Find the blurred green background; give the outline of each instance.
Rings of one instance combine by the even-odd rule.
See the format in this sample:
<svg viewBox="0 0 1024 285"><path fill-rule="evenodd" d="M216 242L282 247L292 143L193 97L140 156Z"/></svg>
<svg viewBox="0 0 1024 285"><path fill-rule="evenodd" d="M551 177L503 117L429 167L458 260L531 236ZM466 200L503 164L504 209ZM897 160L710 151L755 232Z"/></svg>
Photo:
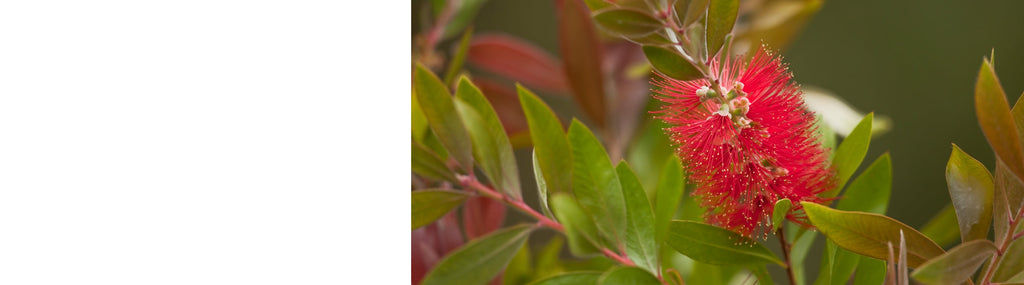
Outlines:
<svg viewBox="0 0 1024 285"><path fill-rule="evenodd" d="M827 1L784 54L799 83L830 90L861 111L872 111L892 118L894 129L874 140L863 167L888 150L892 154L894 166L894 187L888 215L918 228L950 201L943 173L953 142L991 168L994 164L994 157L978 126L973 105L973 88L982 58L995 49L995 67L1012 105L1024 88L1024 0L975 1L906 1L868 0L864 1ZM554 0L490 0L483 7L475 22L476 34L499 32L516 36L533 43L558 56ZM420 13L413 12L413 31L420 31ZM413 1L413 7L423 7L423 1Z"/></svg>

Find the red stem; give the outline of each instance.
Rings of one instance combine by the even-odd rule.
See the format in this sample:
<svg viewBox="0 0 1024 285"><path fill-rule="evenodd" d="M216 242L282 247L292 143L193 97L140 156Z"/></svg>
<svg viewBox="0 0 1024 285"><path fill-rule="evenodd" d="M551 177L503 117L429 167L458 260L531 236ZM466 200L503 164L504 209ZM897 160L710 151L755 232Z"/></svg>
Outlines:
<svg viewBox="0 0 1024 285"><path fill-rule="evenodd" d="M997 250L996 254L991 259L989 263L990 264L988 269L980 283L981 285L990 284L996 270L999 266L1005 256L1004 255L1010 244L1016 239L1021 237L1021 233L1014 234L1021 218L1024 217L1024 207L1021 207L1016 214L1009 217L1010 224L1005 235L1005 237Z"/></svg>

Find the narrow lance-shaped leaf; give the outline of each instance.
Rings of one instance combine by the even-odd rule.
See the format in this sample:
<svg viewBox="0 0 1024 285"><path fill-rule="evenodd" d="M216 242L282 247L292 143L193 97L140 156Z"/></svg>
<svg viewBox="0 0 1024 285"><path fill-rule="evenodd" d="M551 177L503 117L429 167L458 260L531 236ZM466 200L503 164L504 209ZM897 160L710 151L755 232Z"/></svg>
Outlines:
<svg viewBox="0 0 1024 285"><path fill-rule="evenodd" d="M677 157L671 156L666 162L664 166L656 188L655 221L656 241L660 246L667 236L669 225L673 219L681 199L684 192L683 174L680 163Z"/></svg>
<svg viewBox="0 0 1024 285"><path fill-rule="evenodd" d="M900 222L885 216L876 214L835 210L819 204L810 202L802 202L804 209L812 224L827 237L839 246L852 252L880 259L887 258L887 243L898 242L900 235L900 231L906 233L908 256L908 264L912 267L916 267L928 260L943 253L942 248L916 230Z"/></svg>
<svg viewBox="0 0 1024 285"><path fill-rule="evenodd" d="M645 285L659 285L663 283L660 280L649 272L636 267L621 267L617 268L614 268L608 271L601 276L596 284L603 285L618 285L622 284Z"/></svg>
<svg viewBox="0 0 1024 285"><path fill-rule="evenodd" d="M531 87L557 93L569 93L569 87L565 72L558 60L542 49L530 43L520 39L503 35L481 35L473 40L469 50L468 59L470 63L485 70L505 77Z"/></svg>
<svg viewBox="0 0 1024 285"><path fill-rule="evenodd" d="M597 229L593 222L587 214L577 203L572 197L564 193L553 193L550 198L551 207L558 221L564 225L566 230L565 234L568 239L570 250L573 254L580 257L590 256L600 252L595 245L599 244Z"/></svg>
<svg viewBox="0 0 1024 285"><path fill-rule="evenodd" d="M1008 230L1010 215L1018 212L1024 199L1024 183L1013 174L1001 159L996 159L995 178L995 198L993 204L993 212L995 240L997 244L1001 244Z"/></svg>
<svg viewBox="0 0 1024 285"><path fill-rule="evenodd" d="M423 113L422 109L419 104L415 91L414 89L411 93L412 93L411 111L411 115L412 137L414 141L422 143L429 127L427 124L427 119Z"/></svg>
<svg viewBox="0 0 1024 285"><path fill-rule="evenodd" d="M834 198L861 164L867 152L871 137L871 132L873 117L873 113L869 113L840 144L835 153L832 163L837 172L837 182L834 189L825 192L820 195L825 198Z"/></svg>
<svg viewBox="0 0 1024 285"><path fill-rule="evenodd" d="M469 172L473 170L472 149L470 137L454 105L453 100L447 88L434 74L421 65L417 65L414 80L414 87L421 107L433 132L448 151L451 156L455 158L463 169Z"/></svg>
<svg viewBox="0 0 1024 285"><path fill-rule="evenodd" d="M413 172L424 177L437 180L446 180L457 184L457 180L452 172L444 163L440 158L426 147L414 141L410 144L412 145L411 152L412 162L411 167Z"/></svg>
<svg viewBox="0 0 1024 285"><path fill-rule="evenodd" d="M994 183L991 175L982 163L961 150L957 145L953 144L953 149L946 167L946 178L949 191L958 221L962 241L966 242L971 240L987 238L988 233L992 218L992 208L994 192Z"/></svg>
<svg viewBox="0 0 1024 285"><path fill-rule="evenodd" d="M561 0L556 2L558 17L559 45L566 74L575 98L584 112L599 128L604 129L607 125L605 116L607 112L605 97L605 84L601 65L603 52L602 47L588 8L580 0Z"/></svg>
<svg viewBox="0 0 1024 285"><path fill-rule="evenodd" d="M571 189L571 171L572 163L570 147L560 122L552 110L533 93L517 84L519 99L526 117L538 162L548 189L553 193L568 193Z"/></svg>
<svg viewBox="0 0 1024 285"><path fill-rule="evenodd" d="M1011 171L1018 177L1024 177L1024 152L1021 148L1021 141L1004 91L989 60L983 60L975 89L975 105L979 123L985 136L998 158L1002 160Z"/></svg>
<svg viewBox="0 0 1024 285"><path fill-rule="evenodd" d="M641 37L652 33L665 26L663 23L646 12L638 10L626 8L609 8L596 13L593 17L596 22L603 28L613 34L629 37Z"/></svg>
<svg viewBox="0 0 1024 285"><path fill-rule="evenodd" d="M892 185L892 165L889 153L885 153L877 159L870 165L855 179L850 184L843 196L837 204L836 208L841 210L866 212L878 214L885 214L889 201Z"/></svg>
<svg viewBox="0 0 1024 285"><path fill-rule="evenodd" d="M853 285L875 285L884 283L886 272L886 266L885 261L865 256L859 256L860 260L855 275Z"/></svg>
<svg viewBox="0 0 1024 285"><path fill-rule="evenodd" d="M702 73L687 60L675 51L665 48L657 46L643 46L643 52L654 68L660 73L669 77L681 80L693 80L703 77Z"/></svg>
<svg viewBox="0 0 1024 285"><path fill-rule="evenodd" d="M626 214L625 203L620 182L603 146L589 129L577 120L574 119L571 124L568 135L572 150L573 164L573 192L581 207L592 216L599 231L612 249L618 249L625 237L626 225Z"/></svg>
<svg viewBox="0 0 1024 285"><path fill-rule="evenodd" d="M486 0L462 0L453 2L459 4L453 13L452 17L446 26L441 39L446 39L455 35L456 35L472 22L480 8L482 7Z"/></svg>
<svg viewBox="0 0 1024 285"><path fill-rule="evenodd" d="M473 32L473 28L469 27L464 32L457 49L452 57L452 60L450 61L444 76L443 82L448 85L452 84L455 77L461 70L467 56Z"/></svg>
<svg viewBox="0 0 1024 285"><path fill-rule="evenodd" d="M925 225L921 227L921 232L926 236L934 241L939 245L944 247L949 245L956 241L960 236L955 211L952 204L949 204L932 217Z"/></svg>
<svg viewBox="0 0 1024 285"><path fill-rule="evenodd" d="M717 265L740 265L764 263L774 263L785 266L783 262L769 250L755 240L725 229L702 223L691 221L676 220L671 222L667 243L681 253L697 261Z"/></svg>
<svg viewBox="0 0 1024 285"><path fill-rule="evenodd" d="M474 156L487 176L500 191L516 199L521 199L521 194L518 169L511 144L496 112L483 94L464 76L460 81L456 92L457 102L456 106L464 121L472 139Z"/></svg>
<svg viewBox="0 0 1024 285"><path fill-rule="evenodd" d="M677 0L674 5L676 14L682 23L681 27L687 27L704 16L708 8L709 0Z"/></svg>
<svg viewBox="0 0 1024 285"><path fill-rule="evenodd" d="M413 191L411 195L412 209L411 213L412 221L412 230L429 224L443 216L454 208L462 204L468 196L466 193L454 191L438 189L430 189L426 190Z"/></svg>
<svg viewBox="0 0 1024 285"><path fill-rule="evenodd" d="M654 221L654 214L645 192L637 176L625 161L621 161L616 168L622 187L627 213L627 229L625 238L626 254L637 266L652 272L658 272L658 259L659 247L655 240Z"/></svg>
<svg viewBox="0 0 1024 285"><path fill-rule="evenodd" d="M549 197L549 193L546 181L540 168L537 158L535 149L531 154L535 180L537 184L538 194L538 198L541 205L541 208L544 214L549 217L554 217L551 211L548 203Z"/></svg>
<svg viewBox="0 0 1024 285"><path fill-rule="evenodd" d="M948 252L942 255L932 259L922 265L913 272L912 277L916 280L928 284L962 284L972 276L979 267L998 250L990 240L973 240L959 245L953 248Z"/></svg>
<svg viewBox="0 0 1024 285"><path fill-rule="evenodd" d="M708 12L706 20L707 34L707 46L709 58L714 56L722 46L725 41L726 35L731 32L736 21L738 14L739 5L738 0L710 0L708 7Z"/></svg>
<svg viewBox="0 0 1024 285"><path fill-rule="evenodd" d="M566 285L589 284L597 284L598 280L602 276L602 272L569 272L567 273L559 274L542 279L528 284L531 285Z"/></svg>
<svg viewBox="0 0 1024 285"><path fill-rule="evenodd" d="M483 284L489 281L502 271L509 262L515 255L517 251L526 241L530 233L536 227L532 225L520 225L500 230L479 239L474 240L453 252L440 261L424 279L421 284L425 285L462 284Z"/></svg>

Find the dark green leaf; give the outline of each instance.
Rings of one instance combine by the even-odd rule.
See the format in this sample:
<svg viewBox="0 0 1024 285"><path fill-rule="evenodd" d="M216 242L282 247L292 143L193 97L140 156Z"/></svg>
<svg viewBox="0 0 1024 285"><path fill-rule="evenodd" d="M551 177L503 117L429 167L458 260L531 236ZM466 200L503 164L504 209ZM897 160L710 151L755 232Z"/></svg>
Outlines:
<svg viewBox="0 0 1024 285"><path fill-rule="evenodd" d="M861 256L846 250L840 248L831 241L826 241L826 249L830 258L828 267L823 267L815 284L828 284L837 285L846 284L854 272L860 260Z"/></svg>
<svg viewBox="0 0 1024 285"><path fill-rule="evenodd" d="M774 285L773 281L765 266L758 265L756 266L751 266L750 269L751 271L757 279L759 285Z"/></svg>
<svg viewBox="0 0 1024 285"><path fill-rule="evenodd" d="M589 284L597 284L598 280L602 276L602 272L569 272L545 278L529 284L532 285L566 285Z"/></svg>
<svg viewBox="0 0 1024 285"><path fill-rule="evenodd" d="M413 191L411 200L412 204L412 209L411 213L412 221L412 229L414 229L430 224L464 202L468 195L467 193L455 191L436 189Z"/></svg>
<svg viewBox="0 0 1024 285"><path fill-rule="evenodd" d="M1018 177L1024 177L1024 153L1021 148L1020 139L1006 96L991 64L988 60L984 60L980 69L975 90L975 105L979 123L986 138L993 149L997 157L1003 161L1011 172Z"/></svg>
<svg viewBox="0 0 1024 285"><path fill-rule="evenodd" d="M497 114L481 91L470 82L468 78L462 77L460 81L456 93L456 106L468 130L473 143L473 153L482 170L498 190L518 200L522 197L520 188L519 175L512 147Z"/></svg>
<svg viewBox="0 0 1024 285"><path fill-rule="evenodd" d="M924 225L921 231L924 235L933 240L939 245L944 247L956 241L959 237L959 230L955 213L954 207L950 204L941 210Z"/></svg>
<svg viewBox="0 0 1024 285"><path fill-rule="evenodd" d="M497 231L491 234L472 241L459 248L441 260L422 280L422 285L471 284L484 284L492 279L503 270L519 249L525 243L535 225L520 225Z"/></svg>
<svg viewBox="0 0 1024 285"><path fill-rule="evenodd" d="M682 24L681 27L685 28L703 17L707 11L709 0L676 0L674 6L676 14Z"/></svg>
<svg viewBox="0 0 1024 285"><path fill-rule="evenodd" d="M448 85L452 84L455 77L461 70L467 56L473 32L473 28L469 27L464 32L457 49L452 58L447 68L443 82Z"/></svg>
<svg viewBox="0 0 1024 285"><path fill-rule="evenodd" d="M706 21L707 33L707 45L709 58L714 56L723 45L727 34L731 33L737 18L739 6L738 0L710 0L708 7L708 12Z"/></svg>
<svg viewBox="0 0 1024 285"><path fill-rule="evenodd" d="M609 8L596 13L593 17L596 22L603 28L613 34L629 37L641 37L652 33L665 26L663 23L649 14L639 10L624 8Z"/></svg>
<svg viewBox="0 0 1024 285"><path fill-rule="evenodd" d="M611 285L661 285L662 283L657 278L649 272L637 267L619 267L605 272L600 278L597 283L602 285L606 284Z"/></svg>
<svg viewBox="0 0 1024 285"><path fill-rule="evenodd" d="M912 277L918 281L928 284L949 284L954 285L963 283L971 277L979 267L995 253L997 249L991 241L981 239L966 242L953 248L948 252L935 258L929 260L914 271Z"/></svg>
<svg viewBox="0 0 1024 285"><path fill-rule="evenodd" d="M450 21L445 28L442 39L447 39L459 33L468 25L472 22L479 10L486 1L487 0L463 0L459 1L452 1L458 4Z"/></svg>
<svg viewBox="0 0 1024 285"><path fill-rule="evenodd" d="M666 162L664 166L656 189L655 222L656 239L659 245L663 243L667 235L670 223L674 217L681 198L684 192L683 173L679 160L675 156L671 156Z"/></svg>
<svg viewBox="0 0 1024 285"><path fill-rule="evenodd" d="M864 256L860 256L860 261L855 274L853 285L875 285L884 283L886 271L886 265L884 261Z"/></svg>
<svg viewBox="0 0 1024 285"><path fill-rule="evenodd" d="M680 80L692 80L704 77L702 73L688 61L684 58L676 51L661 47L655 46L643 46L643 52L656 70L665 75Z"/></svg>
<svg viewBox="0 0 1024 285"><path fill-rule="evenodd" d="M535 261L535 270L534 275L535 279L546 276L550 276L564 271L561 267L560 255L562 251L565 241L565 239L561 236L555 235L538 251Z"/></svg>
<svg viewBox="0 0 1024 285"><path fill-rule="evenodd" d="M536 149L531 153L532 159L532 163L534 172L535 180L537 184L538 194L538 198L541 205L541 208L544 214L549 217L554 217L550 209L548 202L549 193L548 189L547 184L544 177L537 160Z"/></svg>
<svg viewBox="0 0 1024 285"><path fill-rule="evenodd" d="M888 254L888 244L898 242L900 237L900 229L906 234L909 266L916 267L928 260L944 253L941 247L916 230L900 222L888 217L876 214L835 210L816 203L802 202L803 207L812 224L827 237L841 247L852 252L884 260Z"/></svg>
<svg viewBox="0 0 1024 285"><path fill-rule="evenodd" d="M471 172L473 168L472 147L469 135L458 113L455 109L452 98L447 88L434 74L421 65L417 65L414 81L417 97L431 129L448 151L450 155L456 159L464 170Z"/></svg>
<svg viewBox="0 0 1024 285"><path fill-rule="evenodd" d="M625 238L626 251L627 255L637 266L653 272L658 272L658 245L655 240L654 217L652 207L643 188L634 172L625 161L621 161L616 168L617 173L621 183L627 214L627 230Z"/></svg>
<svg viewBox="0 0 1024 285"><path fill-rule="evenodd" d="M949 191L958 221L962 241L966 242L971 240L987 238L993 212L992 207L994 192L994 185L993 178L983 164L961 150L957 145L953 143L953 149L946 167L946 178Z"/></svg>
<svg viewBox="0 0 1024 285"><path fill-rule="evenodd" d="M593 222L583 209L582 209L572 197L564 193L553 193L550 197L550 204L553 211L558 220L566 227L565 234L568 239L570 250L574 255L582 257L593 255L600 252L595 245L599 244L597 229Z"/></svg>
<svg viewBox="0 0 1024 285"><path fill-rule="evenodd" d="M776 232L782 225L788 213L792 206L791 201L787 198L779 200L775 203L773 211L772 220L772 232Z"/></svg>
<svg viewBox="0 0 1024 285"><path fill-rule="evenodd" d="M600 130L607 127L606 117L607 109L604 78L602 71L603 53L602 46L593 22L590 10L580 1L556 1L558 17L559 45L565 69L574 97L583 111Z"/></svg>
<svg viewBox="0 0 1024 285"><path fill-rule="evenodd" d="M607 7L611 7L613 5L604 0L584 0L585 3L589 9L593 11L602 9Z"/></svg>
<svg viewBox="0 0 1024 285"><path fill-rule="evenodd" d="M725 229L702 223L691 221L676 220L671 223L669 230L669 235L666 242L679 252L697 261L718 265L741 265L771 262L784 266L784 263L769 250L755 240Z"/></svg>
<svg viewBox="0 0 1024 285"><path fill-rule="evenodd" d="M640 37L630 37L629 39L639 44L644 45L670 45L674 43L670 40L660 32L656 32Z"/></svg>
<svg viewBox="0 0 1024 285"><path fill-rule="evenodd" d="M625 237L626 227L626 214L625 203L620 182L603 146L589 129L577 120L573 119L568 132L568 138L572 147L573 170L573 192L579 204L594 220L599 231L608 243L612 249L618 249Z"/></svg>
<svg viewBox="0 0 1024 285"><path fill-rule="evenodd" d="M524 243L509 263L502 274L502 284L524 284L532 280L531 275L533 268L531 261L530 248L529 244Z"/></svg>
<svg viewBox="0 0 1024 285"><path fill-rule="evenodd" d="M560 122L552 110L534 94L520 85L517 86L520 101L529 126L530 133L533 143L536 156L546 184L551 193L568 193L571 189L571 171L572 163L570 147Z"/></svg>
<svg viewBox="0 0 1024 285"><path fill-rule="evenodd" d="M892 169L891 160L889 154L885 153L877 159L862 172L857 178L852 181L842 197L837 204L836 208L841 210L866 212L878 214L885 214L891 192L892 182Z"/></svg>
<svg viewBox="0 0 1024 285"><path fill-rule="evenodd" d="M837 171L837 183L834 188L821 194L822 197L828 198L835 197L853 174L859 167L863 160L870 144L873 113L869 113L861 121L842 142L837 149L833 161L833 166Z"/></svg>
<svg viewBox="0 0 1024 285"><path fill-rule="evenodd" d="M426 147L416 142L412 142L411 157L412 155L412 171L415 173L424 177L436 180L446 180L457 184L457 180L451 170L446 167L444 163L439 157Z"/></svg>

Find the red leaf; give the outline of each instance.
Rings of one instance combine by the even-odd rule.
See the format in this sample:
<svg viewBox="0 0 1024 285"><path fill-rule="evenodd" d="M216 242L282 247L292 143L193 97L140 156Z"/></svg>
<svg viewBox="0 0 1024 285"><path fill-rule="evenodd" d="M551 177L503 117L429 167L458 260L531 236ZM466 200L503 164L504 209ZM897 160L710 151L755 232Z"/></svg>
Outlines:
<svg viewBox="0 0 1024 285"><path fill-rule="evenodd" d="M558 93L568 93L569 89L563 68L553 57L541 49L527 42L512 37L501 35L483 35L475 37L470 45L468 56L469 62L478 67L532 87Z"/></svg>
<svg viewBox="0 0 1024 285"><path fill-rule="evenodd" d="M473 239L487 234L497 229L501 228L506 214L505 207L501 202L485 197L479 196L467 200L464 205L463 212L463 224L468 238Z"/></svg>
<svg viewBox="0 0 1024 285"><path fill-rule="evenodd" d="M412 231L411 261L412 271L412 284L419 284L422 279L436 264L439 260L450 252L464 243L463 238L459 230L457 218L454 211L443 217L434 223Z"/></svg>
<svg viewBox="0 0 1024 285"><path fill-rule="evenodd" d="M589 118L603 129L607 127L605 123L606 104L605 100L604 79L601 67L603 51L591 16L591 12L581 0L558 0L557 4L559 39L562 57L567 77L575 98Z"/></svg>
<svg viewBox="0 0 1024 285"><path fill-rule="evenodd" d="M500 83L482 78L477 77L472 79L473 83L483 92L497 113L502 124L505 128L507 134L510 136L520 133L528 129L527 123L517 94L513 87L504 85Z"/></svg>

